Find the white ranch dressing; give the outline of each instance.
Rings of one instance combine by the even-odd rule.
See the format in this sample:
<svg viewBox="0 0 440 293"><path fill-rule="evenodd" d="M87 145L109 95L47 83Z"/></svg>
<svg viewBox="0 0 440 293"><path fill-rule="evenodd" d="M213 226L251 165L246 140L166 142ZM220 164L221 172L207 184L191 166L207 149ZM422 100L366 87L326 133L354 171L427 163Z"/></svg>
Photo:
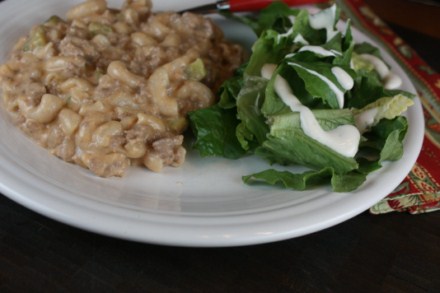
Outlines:
<svg viewBox="0 0 440 293"><path fill-rule="evenodd" d="M275 78L274 89L284 103L294 112L300 112L300 117L301 127L305 134L340 154L347 157L354 157L358 150L360 138L360 134L357 128L351 125L342 125L332 130L328 131L323 130L313 113L309 108L303 105L300 101L293 93L289 85L285 79L278 74ZM269 78L273 75L276 65L272 64L267 64L263 66L262 75L265 78Z"/></svg>
<svg viewBox="0 0 440 293"><path fill-rule="evenodd" d="M309 23L312 28L317 30L321 29L325 29L326 31L327 41L331 40L338 32L338 30L334 28L334 26L336 15L336 6L334 5L330 8L309 16Z"/></svg>
<svg viewBox="0 0 440 293"><path fill-rule="evenodd" d="M332 67L331 71L336 78L340 85L346 90L350 90L352 89L354 85L354 81L352 77L344 70L342 68L338 67L334 66L336 67Z"/></svg>
<svg viewBox="0 0 440 293"><path fill-rule="evenodd" d="M330 80L328 78L317 72L304 67L296 63L290 62L288 62L289 65L294 66L300 68L317 77L327 84L330 88L335 94L336 95L339 107L340 108L342 109L344 105L344 93Z"/></svg>
<svg viewBox="0 0 440 293"><path fill-rule="evenodd" d="M278 74L275 78L274 87L276 92L280 97L283 102L294 112L300 112L302 109L307 107L303 106L299 99L294 95L288 83L284 78L279 75Z"/></svg>
<svg viewBox="0 0 440 293"><path fill-rule="evenodd" d="M299 43L304 45L308 45L309 43L299 32L298 35L294 38L293 42L294 40L294 43Z"/></svg>
<svg viewBox="0 0 440 293"><path fill-rule="evenodd" d="M335 50L329 50L322 48L324 47L318 46L307 45L302 47L297 51L301 52L305 51L309 51L319 55L327 57L328 56L339 56L343 55L339 52Z"/></svg>
<svg viewBox="0 0 440 293"><path fill-rule="evenodd" d="M313 113L309 108L302 105L298 98L293 94L286 80L278 75L275 78L275 90L285 104L288 105L293 112L299 112L300 114L301 127L305 134L340 154L347 157L354 157L358 150L360 138L359 130L354 125L341 125L329 131L323 130Z"/></svg>
<svg viewBox="0 0 440 293"><path fill-rule="evenodd" d="M295 21L295 16L292 16L292 15L288 17L291 23L291 26L287 32L280 34L277 36L277 40L278 44L280 42L282 38L287 37L293 33L293 29L294 29L293 25Z"/></svg>
<svg viewBox="0 0 440 293"><path fill-rule="evenodd" d="M374 124L374 121L376 116L378 112L378 108L376 107L362 112L357 115L355 115L355 124L360 133L364 133L368 128Z"/></svg>
<svg viewBox="0 0 440 293"><path fill-rule="evenodd" d="M389 70L389 69L383 61L379 58L373 55L369 54L360 54L359 57L366 61L370 62L378 73L381 79L384 83L384 87L387 89L395 89L401 86L402 82L401 78Z"/></svg>
<svg viewBox="0 0 440 293"><path fill-rule="evenodd" d="M276 64L266 63L268 64L264 64L261 69L261 76L266 79L271 79L272 76L277 66Z"/></svg>

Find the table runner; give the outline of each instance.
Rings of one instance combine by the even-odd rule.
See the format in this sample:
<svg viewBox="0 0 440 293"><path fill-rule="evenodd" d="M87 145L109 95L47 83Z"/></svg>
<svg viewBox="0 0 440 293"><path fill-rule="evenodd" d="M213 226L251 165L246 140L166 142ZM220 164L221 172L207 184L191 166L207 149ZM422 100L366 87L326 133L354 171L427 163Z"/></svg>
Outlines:
<svg viewBox="0 0 440 293"><path fill-rule="evenodd" d="M412 81L422 102L425 121L425 135L422 150L414 166L403 182L389 195L370 208L371 214L381 214L396 211L417 214L440 210L440 88L440 75L427 65L413 49L398 36L361 0L339 0L338 3L343 11L356 27L374 39L390 52L406 72Z"/></svg>

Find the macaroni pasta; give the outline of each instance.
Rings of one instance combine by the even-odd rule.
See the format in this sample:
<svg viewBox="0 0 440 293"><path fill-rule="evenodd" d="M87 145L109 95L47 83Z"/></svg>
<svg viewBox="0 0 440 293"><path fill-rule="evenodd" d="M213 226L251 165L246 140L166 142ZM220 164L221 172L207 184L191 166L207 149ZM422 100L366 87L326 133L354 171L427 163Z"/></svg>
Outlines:
<svg viewBox="0 0 440 293"><path fill-rule="evenodd" d="M88 169L100 176L122 176L129 165L143 165L156 172L160 172L164 166L180 166L184 161L186 152L183 146L183 132L187 126L186 114L190 111L212 105L215 101L214 93L225 79L229 77L242 61L242 50L239 46L225 41L222 32L209 19L190 13L179 14L170 12L152 13L150 0L126 0L120 10L108 8L105 0L90 0L71 8L67 13L65 20L54 15L43 23L33 27L29 34L18 41L9 60L0 67L0 79L4 106L16 124L27 134L52 153L65 161L75 163Z"/></svg>

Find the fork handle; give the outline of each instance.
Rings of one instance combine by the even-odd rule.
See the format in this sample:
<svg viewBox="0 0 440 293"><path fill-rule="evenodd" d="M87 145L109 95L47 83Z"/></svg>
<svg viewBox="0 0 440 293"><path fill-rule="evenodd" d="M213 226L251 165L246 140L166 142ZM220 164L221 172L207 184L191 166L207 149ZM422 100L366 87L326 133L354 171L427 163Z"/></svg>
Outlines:
<svg viewBox="0 0 440 293"><path fill-rule="evenodd" d="M223 4L227 4L224 2L228 2L228 9L233 12L246 11L257 11L262 9L269 5L276 0L230 0L228 1L220 1L219 5L223 2ZM285 3L290 6L294 6L311 4L315 4L328 2L328 0L281 0Z"/></svg>

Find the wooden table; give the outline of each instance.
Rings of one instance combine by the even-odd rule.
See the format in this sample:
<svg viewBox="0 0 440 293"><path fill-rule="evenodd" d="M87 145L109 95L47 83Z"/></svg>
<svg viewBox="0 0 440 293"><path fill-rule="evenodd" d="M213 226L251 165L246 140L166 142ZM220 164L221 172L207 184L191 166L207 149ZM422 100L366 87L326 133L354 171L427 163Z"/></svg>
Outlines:
<svg viewBox="0 0 440 293"><path fill-rule="evenodd" d="M374 216L367 212L334 227L303 237L269 244L232 248L214 248L206 249L169 247L130 242L89 233L54 221L24 208L0 195L0 292L160 292L388 292L440 292L440 212L414 216L405 213ZM415 48L436 70L440 70L440 40L424 36L409 30L394 26L395 31Z"/></svg>

